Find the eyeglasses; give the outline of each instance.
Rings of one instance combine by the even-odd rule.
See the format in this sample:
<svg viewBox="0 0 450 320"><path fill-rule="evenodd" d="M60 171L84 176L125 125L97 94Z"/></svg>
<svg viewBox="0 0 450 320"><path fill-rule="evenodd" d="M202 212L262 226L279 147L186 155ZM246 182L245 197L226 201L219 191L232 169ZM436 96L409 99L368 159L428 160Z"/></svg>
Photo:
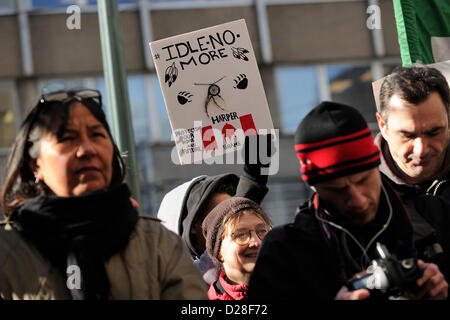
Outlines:
<svg viewBox="0 0 450 320"><path fill-rule="evenodd" d="M64 102L70 99L74 98L79 101L87 99L94 99L101 107L102 103L100 91L92 89L81 89L79 90L64 90L52 92L45 94L41 95L40 103L51 102L57 101L58 102Z"/></svg>
<svg viewBox="0 0 450 320"><path fill-rule="evenodd" d="M254 229L239 229L232 233L231 237L234 242L239 245L245 245L249 243L252 237L252 231L253 233L254 231L258 238L262 241L267 234L271 229L271 227L267 225L263 226L261 226Z"/></svg>

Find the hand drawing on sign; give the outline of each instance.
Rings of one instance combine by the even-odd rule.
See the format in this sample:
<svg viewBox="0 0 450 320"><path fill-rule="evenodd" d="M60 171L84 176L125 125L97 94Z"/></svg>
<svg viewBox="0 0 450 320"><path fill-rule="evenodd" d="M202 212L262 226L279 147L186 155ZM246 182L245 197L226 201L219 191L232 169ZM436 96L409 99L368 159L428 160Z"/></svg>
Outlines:
<svg viewBox="0 0 450 320"><path fill-rule="evenodd" d="M165 75L165 83L169 82L168 83L169 87L176 81L178 74L178 70L176 66L175 65L175 61L173 64L166 68Z"/></svg>
<svg viewBox="0 0 450 320"><path fill-rule="evenodd" d="M220 87L216 84L220 81L226 77L224 75L223 77L212 83L194 83L194 85L209 85L208 90L207 97L205 103L205 112L208 117L209 117L208 108L208 106L211 101L212 100L217 107L224 111L225 111L225 108L224 108L217 103L219 102L215 99L218 98L225 104L225 101L220 94Z"/></svg>
<svg viewBox="0 0 450 320"><path fill-rule="evenodd" d="M178 102L182 105L183 105L192 101L192 100L189 99L194 95L186 91L182 91L178 93L177 98Z"/></svg>
<svg viewBox="0 0 450 320"><path fill-rule="evenodd" d="M241 89L242 90L247 88L248 84L248 80L246 75L244 74L240 74L240 75L235 78L237 79L234 79L236 86L233 87L239 89Z"/></svg>
<svg viewBox="0 0 450 320"><path fill-rule="evenodd" d="M248 57L245 54L250 52L248 50L244 48L240 48L232 47L233 56L238 59L241 59L245 61L249 61Z"/></svg>

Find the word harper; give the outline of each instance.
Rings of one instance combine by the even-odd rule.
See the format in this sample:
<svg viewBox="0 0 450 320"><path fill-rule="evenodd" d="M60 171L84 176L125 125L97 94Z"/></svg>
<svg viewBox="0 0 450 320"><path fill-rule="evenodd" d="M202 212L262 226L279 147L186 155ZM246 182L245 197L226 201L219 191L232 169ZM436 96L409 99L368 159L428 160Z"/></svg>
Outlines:
<svg viewBox="0 0 450 320"><path fill-rule="evenodd" d="M218 145L216 141L216 137L212 125L202 127L202 140L204 149L207 151L218 149ZM248 114L239 117L240 124L243 131L245 135L253 135L257 133L256 127L253 120L252 114ZM221 134L223 138L220 140L226 141L227 139L231 139L235 136L237 131L236 127L230 124L231 123L226 123L221 130ZM237 118L231 119L231 115L228 121L233 120Z"/></svg>
<svg viewBox="0 0 450 320"><path fill-rule="evenodd" d="M230 121L230 120L234 120L239 118L236 112L232 112L227 114L222 114L212 117L211 118L213 124Z"/></svg>

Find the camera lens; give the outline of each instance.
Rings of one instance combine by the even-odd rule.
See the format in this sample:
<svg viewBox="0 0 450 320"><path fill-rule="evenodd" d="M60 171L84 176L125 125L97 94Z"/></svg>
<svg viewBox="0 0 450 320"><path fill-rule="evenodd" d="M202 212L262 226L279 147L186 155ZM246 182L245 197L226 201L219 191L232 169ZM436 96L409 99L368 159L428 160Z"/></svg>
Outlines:
<svg viewBox="0 0 450 320"><path fill-rule="evenodd" d="M414 259L412 258L408 258L410 259L405 259L401 261L401 263L402 267L406 269L410 269L414 267L415 263L414 265Z"/></svg>

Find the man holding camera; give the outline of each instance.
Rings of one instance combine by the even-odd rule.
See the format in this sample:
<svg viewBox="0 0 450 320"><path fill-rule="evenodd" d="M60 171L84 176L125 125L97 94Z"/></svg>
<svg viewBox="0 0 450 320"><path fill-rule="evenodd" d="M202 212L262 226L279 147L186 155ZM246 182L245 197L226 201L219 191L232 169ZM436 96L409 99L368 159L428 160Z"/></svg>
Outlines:
<svg viewBox="0 0 450 320"><path fill-rule="evenodd" d="M360 113L352 107L331 102L323 102L311 111L300 124L295 135L295 148L299 159L302 178L315 192L311 199L300 207L294 222L274 228L264 239L249 285L249 299L318 299L322 300L343 299L365 299L371 297L394 298L447 299L448 285L437 265L417 260L413 242L413 230L409 215L391 186L382 178L378 169L380 155L366 122Z"/></svg>
<svg viewBox="0 0 450 320"><path fill-rule="evenodd" d="M439 70L419 64L413 66L397 68L388 76L384 79L380 91L379 111L377 117L380 133L375 140L381 151L381 161L380 170L389 180L394 189L399 193L407 208L414 223L415 231L415 240L421 240L425 247L423 251L427 253L428 258L440 263L441 269L448 281L450 274L450 234L449 230L450 198L450 161L449 124L450 90L446 80ZM433 245L437 241L441 246Z"/></svg>

